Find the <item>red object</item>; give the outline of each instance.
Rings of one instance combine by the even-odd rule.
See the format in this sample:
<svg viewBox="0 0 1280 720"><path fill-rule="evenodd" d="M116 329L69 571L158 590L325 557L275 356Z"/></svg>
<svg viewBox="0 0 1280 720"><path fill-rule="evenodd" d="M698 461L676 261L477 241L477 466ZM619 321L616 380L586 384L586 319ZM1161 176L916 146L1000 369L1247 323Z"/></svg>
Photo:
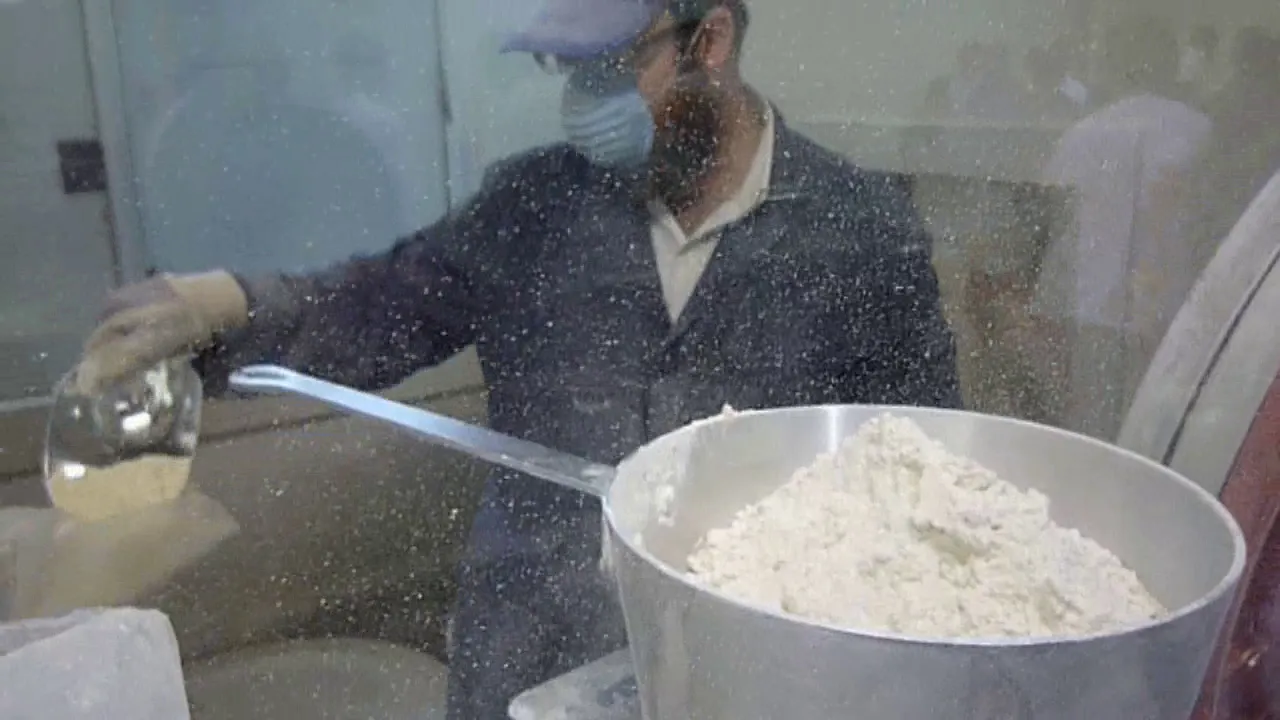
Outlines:
<svg viewBox="0 0 1280 720"><path fill-rule="evenodd" d="M1242 445L1220 497L1242 527L1249 553L1241 589L1219 641L1193 720L1262 720L1280 717L1280 647L1276 642L1280 632L1280 534L1276 527L1280 509L1280 376L1270 387Z"/></svg>

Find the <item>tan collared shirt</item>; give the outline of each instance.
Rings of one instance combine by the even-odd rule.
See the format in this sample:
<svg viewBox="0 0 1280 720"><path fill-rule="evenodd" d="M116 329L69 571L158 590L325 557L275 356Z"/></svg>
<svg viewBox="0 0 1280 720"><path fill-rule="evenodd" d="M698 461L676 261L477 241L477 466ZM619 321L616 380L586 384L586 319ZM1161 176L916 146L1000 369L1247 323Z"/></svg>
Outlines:
<svg viewBox="0 0 1280 720"><path fill-rule="evenodd" d="M672 322L679 318L714 253L722 228L741 219L758 207L766 198L771 173L774 148L774 118L772 108L767 108L764 130L754 158L742 185L736 194L714 211L695 232L687 235L672 214L662 203L654 201L649 204L651 215L651 237L665 302Z"/></svg>

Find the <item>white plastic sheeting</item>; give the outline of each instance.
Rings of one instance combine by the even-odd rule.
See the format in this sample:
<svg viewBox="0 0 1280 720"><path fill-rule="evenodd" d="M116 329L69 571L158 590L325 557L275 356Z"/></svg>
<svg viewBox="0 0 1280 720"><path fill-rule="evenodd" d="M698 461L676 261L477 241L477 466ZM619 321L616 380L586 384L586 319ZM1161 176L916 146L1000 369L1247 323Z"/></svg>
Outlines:
<svg viewBox="0 0 1280 720"><path fill-rule="evenodd" d="M157 611L127 608L102 610L81 610L59 618L32 620L0 626L0 717L10 720L189 720L189 714L177 641L166 615Z"/></svg>

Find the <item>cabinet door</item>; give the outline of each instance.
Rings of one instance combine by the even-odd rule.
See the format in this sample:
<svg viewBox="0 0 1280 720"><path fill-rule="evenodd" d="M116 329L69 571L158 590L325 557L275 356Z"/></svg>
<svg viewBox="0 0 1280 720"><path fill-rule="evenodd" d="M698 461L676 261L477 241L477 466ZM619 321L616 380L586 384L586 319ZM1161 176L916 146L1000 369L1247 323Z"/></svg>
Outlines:
<svg viewBox="0 0 1280 720"><path fill-rule="evenodd" d="M44 395L72 361L115 274L103 163L96 124L85 41L85 29L79 0L44 0L40 2L0 3L0 229L0 360L0 413L16 410L14 403L28 404ZM7 446L0 463L15 451Z"/></svg>

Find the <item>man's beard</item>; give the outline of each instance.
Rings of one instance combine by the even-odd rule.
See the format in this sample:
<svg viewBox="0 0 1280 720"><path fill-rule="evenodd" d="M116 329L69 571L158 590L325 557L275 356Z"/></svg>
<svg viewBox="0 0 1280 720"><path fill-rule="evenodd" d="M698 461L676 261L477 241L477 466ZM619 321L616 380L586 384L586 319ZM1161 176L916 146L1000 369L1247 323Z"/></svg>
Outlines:
<svg viewBox="0 0 1280 720"><path fill-rule="evenodd" d="M675 214L687 209L698 200L705 180L719 159L719 144L725 127L722 97L703 82L690 78L673 89L656 120L656 135L649 166L648 185L650 197L661 201Z"/></svg>

